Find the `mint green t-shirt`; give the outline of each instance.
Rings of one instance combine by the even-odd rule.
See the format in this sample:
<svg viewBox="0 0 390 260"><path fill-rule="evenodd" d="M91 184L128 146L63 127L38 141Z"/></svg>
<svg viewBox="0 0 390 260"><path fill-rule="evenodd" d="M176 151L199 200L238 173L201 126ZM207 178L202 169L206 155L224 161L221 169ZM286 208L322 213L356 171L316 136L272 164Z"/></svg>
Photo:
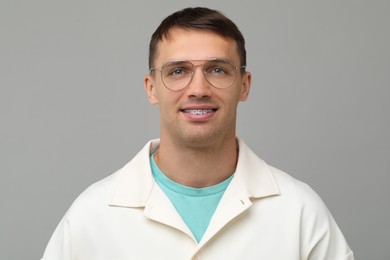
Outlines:
<svg viewBox="0 0 390 260"><path fill-rule="evenodd" d="M154 160L153 155L151 155L150 160L153 176L158 185L166 194L186 224L192 232L198 243L203 236L216 209L222 196L233 177L233 175L224 181L213 186L202 188L193 188L179 184L171 180L159 169Z"/></svg>

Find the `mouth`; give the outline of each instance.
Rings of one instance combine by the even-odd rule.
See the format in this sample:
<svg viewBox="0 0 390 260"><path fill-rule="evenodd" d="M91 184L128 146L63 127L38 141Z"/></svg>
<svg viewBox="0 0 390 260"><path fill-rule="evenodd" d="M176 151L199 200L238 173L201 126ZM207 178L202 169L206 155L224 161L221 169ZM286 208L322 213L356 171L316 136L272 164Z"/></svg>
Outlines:
<svg viewBox="0 0 390 260"><path fill-rule="evenodd" d="M206 107L201 107L197 106L199 107L186 107L180 110L183 115L185 115L186 118L192 122L206 122L210 120L210 119L214 117L218 109L218 108L208 106Z"/></svg>
<svg viewBox="0 0 390 260"><path fill-rule="evenodd" d="M182 112L187 113L194 115L205 115L211 113L213 113L217 111L217 109L185 109L181 110Z"/></svg>

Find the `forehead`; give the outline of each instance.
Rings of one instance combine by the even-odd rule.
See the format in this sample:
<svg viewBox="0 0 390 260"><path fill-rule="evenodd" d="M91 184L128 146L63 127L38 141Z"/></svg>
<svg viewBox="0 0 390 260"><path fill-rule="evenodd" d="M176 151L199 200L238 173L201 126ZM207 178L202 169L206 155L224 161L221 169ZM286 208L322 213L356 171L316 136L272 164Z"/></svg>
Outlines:
<svg viewBox="0 0 390 260"><path fill-rule="evenodd" d="M229 60L235 63L239 63L239 57L236 42L232 39L223 37L213 32L189 29L191 30L174 28L169 31L169 35L160 41L157 46L157 53L155 61L155 65L161 65L171 61L180 60L205 60L215 58L220 58Z"/></svg>

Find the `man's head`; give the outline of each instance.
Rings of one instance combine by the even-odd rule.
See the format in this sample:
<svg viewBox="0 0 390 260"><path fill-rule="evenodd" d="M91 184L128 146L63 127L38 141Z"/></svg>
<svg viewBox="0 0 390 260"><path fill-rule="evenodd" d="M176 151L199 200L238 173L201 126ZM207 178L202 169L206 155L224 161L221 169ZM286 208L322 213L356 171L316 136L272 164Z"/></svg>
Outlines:
<svg viewBox="0 0 390 260"><path fill-rule="evenodd" d="M160 25L153 34L149 46L149 68L153 68L158 51L158 44L165 38L169 39L171 30L173 29L198 30L211 32L217 34L222 37L233 39L236 43L238 52L240 59L240 66L246 66L246 58L245 41L243 36L234 22L216 10L200 7L194 8L187 8L172 14L164 19Z"/></svg>
<svg viewBox="0 0 390 260"><path fill-rule="evenodd" d="M234 23L218 12L204 8L193 8L174 13L165 19L153 35L151 43L150 62L150 73L145 76L144 83L150 104L159 105L160 113L160 133L161 141L166 140L191 146L205 146L209 147L212 142L222 143L229 139L235 141L235 130L237 106L240 101L245 101L249 93L251 82L251 74L244 69L245 57L244 39Z"/></svg>

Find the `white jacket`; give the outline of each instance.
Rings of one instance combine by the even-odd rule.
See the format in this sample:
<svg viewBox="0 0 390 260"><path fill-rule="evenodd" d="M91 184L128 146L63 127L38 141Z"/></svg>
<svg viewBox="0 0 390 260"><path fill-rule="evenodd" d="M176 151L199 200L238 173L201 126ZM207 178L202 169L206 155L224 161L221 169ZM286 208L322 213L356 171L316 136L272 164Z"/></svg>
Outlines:
<svg viewBox="0 0 390 260"><path fill-rule="evenodd" d="M311 188L281 171L269 166L252 152L243 141L239 140L239 156L235 175L223 196L202 239L198 244L168 198L155 182L151 172L149 155L158 148L159 140L149 142L128 164L112 175L92 185L77 198L56 229L47 247L42 260L137 260L149 259L186 260L192 259L215 260L227 260L231 259L244 260L354 260L353 255L337 225L323 202Z"/></svg>

